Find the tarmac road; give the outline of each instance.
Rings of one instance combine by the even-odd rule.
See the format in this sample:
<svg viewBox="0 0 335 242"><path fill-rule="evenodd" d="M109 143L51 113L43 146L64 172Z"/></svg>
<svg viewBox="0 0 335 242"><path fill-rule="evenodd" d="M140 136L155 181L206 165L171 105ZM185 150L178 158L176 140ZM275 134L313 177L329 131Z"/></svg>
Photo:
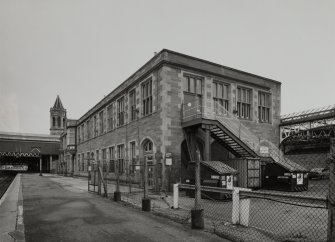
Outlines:
<svg viewBox="0 0 335 242"><path fill-rule="evenodd" d="M228 241L207 232L191 230L188 226L179 224L164 218L159 217L146 212L117 203L90 193L84 190L62 181L60 177L38 176L38 174L23 174L22 179L23 209L25 229L25 238L27 242L52 241L69 241L73 242L78 241L97 241L101 242L106 241L174 241ZM56 183L55 179L60 179Z"/></svg>

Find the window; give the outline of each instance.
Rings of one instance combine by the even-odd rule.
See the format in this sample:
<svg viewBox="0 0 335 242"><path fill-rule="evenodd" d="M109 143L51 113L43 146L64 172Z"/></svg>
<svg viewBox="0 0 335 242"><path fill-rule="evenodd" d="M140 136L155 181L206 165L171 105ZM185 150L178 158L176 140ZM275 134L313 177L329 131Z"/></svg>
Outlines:
<svg viewBox="0 0 335 242"><path fill-rule="evenodd" d="M135 171L136 167L135 168L136 162L136 148L135 141L131 142L130 143L130 151L131 165L130 170L132 174Z"/></svg>
<svg viewBox="0 0 335 242"><path fill-rule="evenodd" d="M259 122L270 123L270 114L271 102L270 95L269 93L259 92L258 95L258 114Z"/></svg>
<svg viewBox="0 0 335 242"><path fill-rule="evenodd" d="M153 147L153 143L151 141L147 141L147 142L144 147L144 151L147 152L152 152Z"/></svg>
<svg viewBox="0 0 335 242"><path fill-rule="evenodd" d="M98 134L97 127L97 117L95 114L94 118L93 131L94 136L95 138Z"/></svg>
<svg viewBox="0 0 335 242"><path fill-rule="evenodd" d="M85 141L85 124L82 124L81 129L81 133L82 141Z"/></svg>
<svg viewBox="0 0 335 242"><path fill-rule="evenodd" d="M113 129L113 104L112 104L108 106L107 109L107 127L108 125L107 130L109 131Z"/></svg>
<svg viewBox="0 0 335 242"><path fill-rule="evenodd" d="M53 127L57 126L56 125L56 118L54 117L52 118L53 122Z"/></svg>
<svg viewBox="0 0 335 242"><path fill-rule="evenodd" d="M133 90L129 93L129 98L130 114L130 120L132 121L136 120L137 115L136 114L136 94L135 89Z"/></svg>
<svg viewBox="0 0 335 242"><path fill-rule="evenodd" d="M240 87L238 87L237 90L237 114L239 118L247 119L251 119L251 89L244 88Z"/></svg>
<svg viewBox="0 0 335 242"><path fill-rule="evenodd" d="M90 139L90 120L87 120L86 123L86 134L87 140Z"/></svg>
<svg viewBox="0 0 335 242"><path fill-rule="evenodd" d="M195 94L202 95L202 79L198 77L190 76L185 76L185 91L191 93Z"/></svg>
<svg viewBox="0 0 335 242"><path fill-rule="evenodd" d="M145 116L152 113L152 81L151 79L142 84L142 111L143 116Z"/></svg>
<svg viewBox="0 0 335 242"><path fill-rule="evenodd" d="M77 130L78 139L78 143L82 142L81 141L81 127L79 126Z"/></svg>
<svg viewBox="0 0 335 242"><path fill-rule="evenodd" d="M229 94L228 87L229 88L228 84L223 83L219 82L214 82L213 85L213 90L214 108L216 113L224 113L229 110L229 99L228 92Z"/></svg>
<svg viewBox="0 0 335 242"><path fill-rule="evenodd" d="M124 171L124 145L122 144L123 145L118 145L117 148L117 155L119 168L119 172L121 175Z"/></svg>
<svg viewBox="0 0 335 242"><path fill-rule="evenodd" d="M115 151L114 147L110 147L109 149L110 155L110 161L109 172L110 172L114 173L115 171Z"/></svg>
<svg viewBox="0 0 335 242"><path fill-rule="evenodd" d="M118 126L120 126L124 124L124 97L120 98L117 102L117 116Z"/></svg>
<svg viewBox="0 0 335 242"><path fill-rule="evenodd" d="M77 163L78 171L81 171L81 163L80 165L81 161L80 157L81 159L80 154L78 154Z"/></svg>
<svg viewBox="0 0 335 242"><path fill-rule="evenodd" d="M96 162L100 161L99 152L99 150L96 150Z"/></svg>
<svg viewBox="0 0 335 242"><path fill-rule="evenodd" d="M87 166L91 165L90 164L90 154L88 151L86 154L87 159L86 157L87 161Z"/></svg>
<svg viewBox="0 0 335 242"><path fill-rule="evenodd" d="M59 116L57 119L57 126L60 127L61 127L61 118Z"/></svg>
<svg viewBox="0 0 335 242"><path fill-rule="evenodd" d="M82 163L82 171L85 171L85 163L84 159L84 157L85 159L84 154L81 155Z"/></svg>
<svg viewBox="0 0 335 242"><path fill-rule="evenodd" d="M102 110L99 114L99 135L103 134L104 132L104 113Z"/></svg>
<svg viewBox="0 0 335 242"><path fill-rule="evenodd" d="M106 172L107 170L106 154L106 148L102 149L102 164L103 172Z"/></svg>

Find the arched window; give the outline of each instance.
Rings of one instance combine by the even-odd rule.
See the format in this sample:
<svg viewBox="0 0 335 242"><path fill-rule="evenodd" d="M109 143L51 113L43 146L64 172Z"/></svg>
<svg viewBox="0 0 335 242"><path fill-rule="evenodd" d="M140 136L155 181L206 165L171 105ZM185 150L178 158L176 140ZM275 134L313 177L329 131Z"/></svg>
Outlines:
<svg viewBox="0 0 335 242"><path fill-rule="evenodd" d="M63 127L66 128L65 122L65 118L63 118Z"/></svg>
<svg viewBox="0 0 335 242"><path fill-rule="evenodd" d="M52 117L53 122L52 120L52 126L55 127L56 125L56 118L54 117Z"/></svg>
<svg viewBox="0 0 335 242"><path fill-rule="evenodd" d="M57 119L57 126L60 127L61 127L61 118L59 116Z"/></svg>
<svg viewBox="0 0 335 242"><path fill-rule="evenodd" d="M144 152L147 153L152 153L153 149L153 143L149 140L147 140L144 144Z"/></svg>

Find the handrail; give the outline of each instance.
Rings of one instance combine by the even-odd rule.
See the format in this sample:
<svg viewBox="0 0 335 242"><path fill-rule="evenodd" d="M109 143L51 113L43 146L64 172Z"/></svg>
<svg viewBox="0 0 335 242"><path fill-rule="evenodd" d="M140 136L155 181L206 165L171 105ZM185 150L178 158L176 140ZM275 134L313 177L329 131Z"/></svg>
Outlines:
<svg viewBox="0 0 335 242"><path fill-rule="evenodd" d="M285 157L283 152L274 144L270 141L259 137L252 132L251 132L249 128L244 125L237 117L226 109L221 105L217 103L215 104L215 108L212 106L203 106L199 104L187 103L189 104L183 104L183 115L182 119L184 122L189 121L196 118L202 118L219 121L226 128L242 141L252 150L261 157L267 157L271 158L276 162L292 170L303 171L307 171L305 168L290 160ZM261 153L260 148L265 145L268 149L268 153Z"/></svg>

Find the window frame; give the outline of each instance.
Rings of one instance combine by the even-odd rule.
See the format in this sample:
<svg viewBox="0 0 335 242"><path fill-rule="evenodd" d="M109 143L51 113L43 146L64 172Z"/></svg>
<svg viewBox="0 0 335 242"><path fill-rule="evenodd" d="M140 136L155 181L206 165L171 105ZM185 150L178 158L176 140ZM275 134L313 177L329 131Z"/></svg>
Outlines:
<svg viewBox="0 0 335 242"><path fill-rule="evenodd" d="M118 167L119 169L118 170L119 174L123 174L124 172L124 164L125 150L125 146L124 144L120 144L118 145L117 146L117 153ZM120 154L121 149L122 147L122 151ZM120 147L120 151L119 149Z"/></svg>
<svg viewBox="0 0 335 242"><path fill-rule="evenodd" d="M129 91L129 105L130 117L130 121L135 121L137 118L136 100L136 89L133 89Z"/></svg>
<svg viewBox="0 0 335 242"><path fill-rule="evenodd" d="M142 107L142 116L144 117L149 115L153 113L153 82L151 77L141 83L141 89Z"/></svg>
<svg viewBox="0 0 335 242"><path fill-rule="evenodd" d="M202 96L204 91L204 77L199 76L187 73L185 73L183 74L184 80L184 92L189 93L200 96ZM198 82L199 80L201 84L199 85L201 86L200 93L197 91L199 91L198 84L199 84ZM191 80L192 79L194 79L194 81L193 85L192 85ZM194 87L192 91L191 88L191 87L193 86Z"/></svg>
<svg viewBox="0 0 335 242"><path fill-rule="evenodd" d="M272 105L271 93L262 91L258 91L258 122L261 123L271 123L272 121L271 113ZM264 95L264 99L265 103L263 106L262 99L262 95ZM263 118L264 116L264 120Z"/></svg>
<svg viewBox="0 0 335 242"><path fill-rule="evenodd" d="M125 125L125 97L123 96L119 98L116 103L117 103L117 127L119 127ZM121 109L122 107L122 111Z"/></svg>
<svg viewBox="0 0 335 242"><path fill-rule="evenodd" d="M230 84L219 80L214 79L212 85L213 85L212 90L213 99L214 103L214 109L217 114L218 110L218 104L219 104L224 107L225 110L222 111L228 111L229 113L230 107ZM219 89L218 90L219 85L222 86L222 97L219 97L218 93ZM227 94L226 92L227 97L226 98L224 97L225 91L224 92L226 86Z"/></svg>
<svg viewBox="0 0 335 242"><path fill-rule="evenodd" d="M238 118L246 120L252 120L252 101L253 89L251 88L246 87L242 86L237 86L236 91L236 109L237 113L236 114ZM249 98L248 102L246 102L247 97L249 97ZM244 95L243 96L243 91L246 94ZM241 90L239 94L239 89ZM248 116L246 115L247 113L248 115Z"/></svg>

